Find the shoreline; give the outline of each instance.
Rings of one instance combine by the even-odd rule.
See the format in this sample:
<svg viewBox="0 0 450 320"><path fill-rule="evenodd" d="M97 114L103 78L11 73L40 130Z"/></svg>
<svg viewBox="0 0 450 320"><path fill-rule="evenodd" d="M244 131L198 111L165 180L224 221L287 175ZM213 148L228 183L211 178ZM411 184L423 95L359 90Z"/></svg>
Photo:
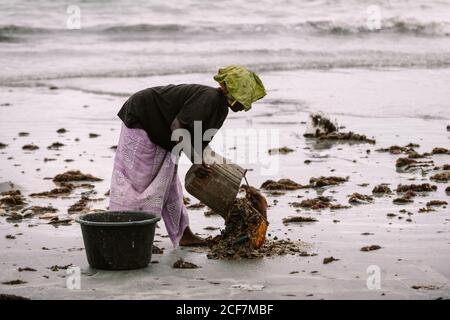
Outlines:
<svg viewBox="0 0 450 320"><path fill-rule="evenodd" d="M448 206L429 213L418 212L430 199L450 200L444 190L448 183L434 183L420 173L397 173L394 163L399 156L374 151L393 145L420 144L419 152L430 152L433 147L447 147L450 135L446 128L447 120L399 116L413 103L415 113L443 115L441 109L448 94L432 97L443 85L432 86L440 80L445 81L450 74L448 69L437 73L425 69L413 74L435 75L416 84L407 77L412 73L397 73L401 83L396 94L385 82L385 71L368 77L368 81L349 91L358 79L373 73L367 70L361 74L347 70L348 74L338 72L274 73L266 75L271 89L269 101L254 106L254 113L232 115L222 129L231 131L241 128L278 128L282 137L280 147L286 145L295 151L279 157L280 165L278 172L271 176L260 176L258 165L248 164L253 170L248 173L249 183L258 187L267 179L289 178L304 185L310 178L323 175L349 176L349 182L322 190L298 190L276 197L266 195L269 203L268 218L271 237L299 239L311 245L311 250L318 256L304 257L281 257L251 261L226 261L208 260L205 254L171 246L162 223L157 231L156 245L165 249L163 255L153 255L152 260L160 261L144 269L119 273L93 270L87 266L79 225L53 227L46 224L27 227L40 221L36 218L20 223L17 228L0 216L1 282L22 278L27 283L20 285L0 285L0 293L16 294L36 299L56 298L61 299L140 299L207 298L244 299L433 299L450 297L449 255L450 235ZM0 103L12 103L0 108L0 142L9 145L0 151L0 182L11 181L19 186L32 205L53 205L64 216L68 206L76 202L84 190L78 189L67 199L30 199L27 194L49 190L54 187L53 181L44 179L74 168L99 177L104 181L95 183L96 197L102 197L109 188L114 152L110 147L117 144L121 121L115 116L125 98L91 94L65 89L50 90L46 87L26 88L0 88L6 94ZM391 202L396 195L376 198L373 204L359 205L343 210L295 210L288 203L321 195L334 197L338 203L347 204L348 196L354 192L369 194L375 185L388 182L393 190L399 183L427 183L437 184L438 190L425 196L416 197L413 204L398 206ZM349 130L375 137L377 144L318 144L303 137L308 114L322 105L325 111L335 115L349 100L348 112L356 111L363 114L374 105L379 105L381 110L370 110L371 115L380 114L385 118L339 115L334 117ZM188 210L193 230L203 235L218 233L202 229L207 226L224 227L220 217L205 217L202 210ZM65 270L51 271L48 267L70 264L82 269L82 290L68 290L65 285ZM366 285L367 267L377 264L381 270L381 290L369 290ZM283 225L282 218L296 215L316 217L318 222ZM199 270L174 270L171 266L180 257L201 266ZM146 82L149 87L159 81L174 79L157 77L130 84L126 89L130 91ZM424 97L416 101L405 94L408 88L416 88L430 80L423 92L412 93L414 98L420 94ZM450 163L450 155L433 155L433 159L438 166ZM203 75L182 75L184 81L211 81ZM250 291L231 287L238 284L264 286L261 290ZM26 143L34 143L41 148L28 153L21 149ZM376 244L383 248L370 252L360 252L361 247ZM179 175L182 180L190 164L186 162L180 165ZM57 150L48 150L47 146L57 141L66 145ZM353 76L357 79L344 88L338 82ZM108 197L103 201L93 203L93 208L106 208ZM18 272L17 267L34 267L37 272ZM330 256L341 260L323 265L323 259ZM413 213L409 223L406 215L398 212L403 209ZM102 85L119 88L123 80ZM433 290L411 288L424 285L438 287ZM323 88L323 79L330 79L329 88ZM18 137L20 131L30 132L30 136ZM68 129L67 133L57 134L59 128ZM8 234L16 235L16 239L5 239ZM100 134L95 138L89 138L89 133ZM373 97L380 97L375 103L368 100ZM395 217L388 217L387 213L396 213ZM45 157L57 160L44 162ZM192 204L198 202L190 196Z"/></svg>

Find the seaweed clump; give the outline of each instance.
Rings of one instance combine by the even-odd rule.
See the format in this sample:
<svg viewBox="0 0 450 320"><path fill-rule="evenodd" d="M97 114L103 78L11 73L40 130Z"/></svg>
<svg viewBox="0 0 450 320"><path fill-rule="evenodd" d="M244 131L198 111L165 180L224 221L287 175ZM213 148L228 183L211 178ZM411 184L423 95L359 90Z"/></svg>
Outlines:
<svg viewBox="0 0 450 320"><path fill-rule="evenodd" d="M56 198L61 196L65 196L69 195L72 191L74 187L69 184L65 184L60 187L56 188L55 188L49 191L40 192L38 193L34 193L30 194L30 197L37 197L52 198Z"/></svg>
<svg viewBox="0 0 450 320"><path fill-rule="evenodd" d="M437 147L433 148L431 153L434 154L450 154L450 149L449 149L442 147Z"/></svg>
<svg viewBox="0 0 450 320"><path fill-rule="evenodd" d="M365 204L373 202L373 197L368 195L364 195L359 193L354 193L350 195L349 198L348 202L351 204Z"/></svg>
<svg viewBox="0 0 450 320"><path fill-rule="evenodd" d="M428 207L433 206L444 206L448 205L448 202L447 201L439 200L432 200L426 203L427 208Z"/></svg>
<svg viewBox="0 0 450 320"><path fill-rule="evenodd" d="M182 259L178 259L173 265L173 268L180 269L192 269L201 268L193 263L186 261Z"/></svg>
<svg viewBox="0 0 450 320"><path fill-rule="evenodd" d="M310 178L310 186L314 188L318 188L327 186L331 186L338 185L340 184L348 181L348 177L346 177L328 176L328 177L321 176L317 178L314 177Z"/></svg>
<svg viewBox="0 0 450 320"><path fill-rule="evenodd" d="M450 180L450 172L441 172L443 173L438 173L429 178L437 182L446 182Z"/></svg>
<svg viewBox="0 0 450 320"><path fill-rule="evenodd" d="M273 154L286 154L292 152L294 152L294 150L288 147L284 146L284 147L270 149L269 148L268 153L272 155Z"/></svg>
<svg viewBox="0 0 450 320"><path fill-rule="evenodd" d="M391 194L392 192L388 185L384 184L380 184L380 185L375 186L372 191L373 194Z"/></svg>
<svg viewBox="0 0 450 320"><path fill-rule="evenodd" d="M17 209L22 207L25 206L26 202L25 198L22 196L20 191L18 190L14 190L10 191L1 193L0 203L0 207L13 208Z"/></svg>
<svg viewBox="0 0 450 320"><path fill-rule="evenodd" d="M85 174L81 172L78 170L71 170L73 171L68 171L64 173L56 175L53 179L54 182L60 182L81 181L88 181L93 182L98 181L102 181L102 179L96 177L90 174Z"/></svg>
<svg viewBox="0 0 450 320"><path fill-rule="evenodd" d="M271 256L302 253L301 243L284 240L274 240L266 241L266 233L268 225L267 216L267 202L264 196L256 189L252 187L244 188L246 194L244 198L237 198L228 213L224 215L225 221L225 229L218 236L207 238L206 241L209 251L207 255L208 259L250 259Z"/></svg>
<svg viewBox="0 0 450 320"><path fill-rule="evenodd" d="M265 181L261 186L262 189L271 190L297 190L303 188L304 188L304 186L295 182L295 181L288 179L281 179L277 181L271 180L269 180Z"/></svg>
<svg viewBox="0 0 450 320"><path fill-rule="evenodd" d="M315 198L302 200L301 202L291 202L290 205L295 208L303 208L317 210L319 209L330 208L332 199L330 197L320 196Z"/></svg>
<svg viewBox="0 0 450 320"><path fill-rule="evenodd" d="M394 199L393 202L395 204L406 204L414 202L413 198L417 195L414 191L408 190L410 191L405 192L402 196Z"/></svg>
<svg viewBox="0 0 450 320"><path fill-rule="evenodd" d="M310 127L312 127L310 131L304 134L305 137L310 138L317 138L318 140L339 141L350 142L375 144L376 140L366 137L366 135L355 133L351 131L347 132L339 132L338 126L329 119L320 113L310 114Z"/></svg>
<svg viewBox="0 0 450 320"><path fill-rule="evenodd" d="M396 192L398 192L398 193L411 191L416 192L429 192L438 190L436 185L431 185L427 183L422 183L424 184L413 184L405 185L399 184L397 187Z"/></svg>

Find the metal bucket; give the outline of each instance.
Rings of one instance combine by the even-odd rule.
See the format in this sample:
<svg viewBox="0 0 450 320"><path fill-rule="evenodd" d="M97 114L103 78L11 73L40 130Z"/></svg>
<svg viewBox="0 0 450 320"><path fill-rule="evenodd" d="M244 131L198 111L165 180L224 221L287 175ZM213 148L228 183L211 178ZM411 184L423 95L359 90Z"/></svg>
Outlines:
<svg viewBox="0 0 450 320"><path fill-rule="evenodd" d="M212 173L207 178L198 178L195 174L195 167L193 166L187 171L185 178L185 189L193 196L209 207L214 211L222 216L226 214L231 207L238 193L241 182L247 170L235 164L216 153L212 153L208 159Z"/></svg>

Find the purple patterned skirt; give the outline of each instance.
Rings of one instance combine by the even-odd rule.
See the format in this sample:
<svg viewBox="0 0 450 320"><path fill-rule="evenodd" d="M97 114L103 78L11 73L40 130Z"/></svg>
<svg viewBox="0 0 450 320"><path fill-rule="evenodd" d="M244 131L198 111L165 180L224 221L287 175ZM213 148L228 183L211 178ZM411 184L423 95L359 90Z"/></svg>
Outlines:
<svg viewBox="0 0 450 320"><path fill-rule="evenodd" d="M143 211L153 213L161 216L165 224L169 236L174 246L178 244L186 227L189 223L187 211L183 201L183 189L177 173L178 167L175 158L170 152L151 142L145 130L128 128L122 123L121 132L115 158L111 182L110 200L109 211Z"/></svg>

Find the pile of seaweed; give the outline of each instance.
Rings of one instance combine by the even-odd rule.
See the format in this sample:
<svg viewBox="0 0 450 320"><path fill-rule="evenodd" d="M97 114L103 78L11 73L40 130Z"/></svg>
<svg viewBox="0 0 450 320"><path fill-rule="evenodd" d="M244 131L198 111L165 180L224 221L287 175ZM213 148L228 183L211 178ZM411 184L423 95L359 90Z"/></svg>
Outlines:
<svg viewBox="0 0 450 320"><path fill-rule="evenodd" d="M336 141L348 142L359 143L366 143L375 144L376 140L366 137L366 135L355 133L351 131L347 132L340 132L338 127L336 123L334 123L323 114L321 113L315 113L310 115L310 120L309 129L304 135L305 137L310 138L315 138L319 140Z"/></svg>
<svg viewBox="0 0 450 320"><path fill-rule="evenodd" d="M246 194L244 198L237 198L232 207L225 216L225 228L219 236L207 238L207 244L209 251L207 257L210 259L246 259L261 258L267 256L271 256L301 253L304 253L301 249L300 243L291 242L286 240L266 241L266 233L268 224L267 217L267 203L265 197L256 189L248 186L245 190Z"/></svg>

